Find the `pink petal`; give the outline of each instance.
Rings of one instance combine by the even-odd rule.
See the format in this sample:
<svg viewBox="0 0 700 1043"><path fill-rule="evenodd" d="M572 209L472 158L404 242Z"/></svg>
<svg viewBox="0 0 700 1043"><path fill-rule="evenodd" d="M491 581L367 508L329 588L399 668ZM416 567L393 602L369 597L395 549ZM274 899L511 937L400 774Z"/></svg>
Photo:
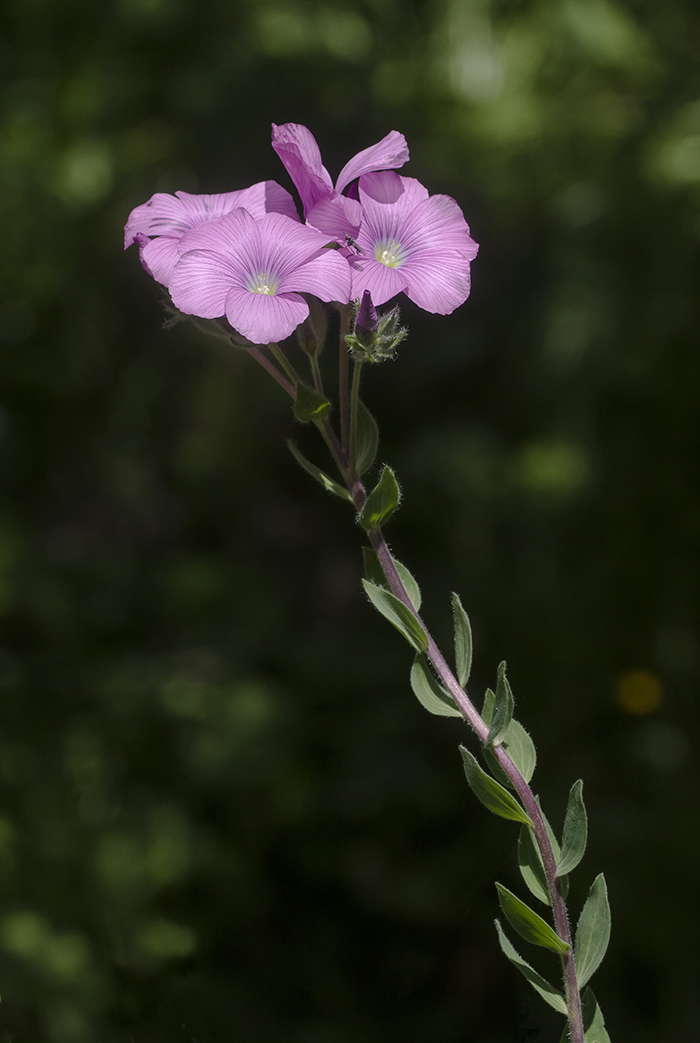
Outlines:
<svg viewBox="0 0 700 1043"><path fill-rule="evenodd" d="M347 235L354 239L358 234L362 218L362 208L359 202L337 194L324 196L310 209L306 216L306 222L324 233L331 239L342 239Z"/></svg>
<svg viewBox="0 0 700 1043"><path fill-rule="evenodd" d="M403 222L401 243L411 253L418 249L426 249L457 250L464 253L468 260L473 260L478 251L478 246L471 237L468 226L458 205L452 198L444 195L435 195L418 204Z"/></svg>
<svg viewBox="0 0 700 1043"><path fill-rule="evenodd" d="M260 294L237 288L232 288L227 296L226 303L226 315L231 326L253 343L258 344L276 343L288 337L309 314L309 308L303 298L295 294L272 295Z"/></svg>
<svg viewBox="0 0 700 1043"><path fill-rule="evenodd" d="M469 295L471 286L469 260L455 251L435 250L424 250L413 257L401 270L407 278L408 286L406 292L409 298L420 307L430 312L444 315L449 314L462 304Z"/></svg>
<svg viewBox="0 0 700 1043"><path fill-rule="evenodd" d="M251 245L246 250L247 258L254 267L273 271L282 285L288 276L298 268L323 252L327 238L318 230L291 220L280 214L267 214L256 226L255 250Z"/></svg>
<svg viewBox="0 0 700 1043"><path fill-rule="evenodd" d="M254 218L246 209L238 208L215 220L206 221L195 226L183 235L179 245L179 251L181 255L190 250L199 249L210 250L225 255L238 254L241 242L254 234L257 226Z"/></svg>
<svg viewBox="0 0 700 1043"><path fill-rule="evenodd" d="M398 168L404 165L409 159L409 151L404 135L395 131L391 131L378 143L360 152L348 162L342 170L337 180L336 189L340 192L352 181L365 174L372 172Z"/></svg>
<svg viewBox="0 0 700 1043"><path fill-rule="evenodd" d="M305 263L286 276L279 286L280 294L293 291L310 293L324 301L336 301L342 303L348 303L350 299L352 273L349 264L339 252L333 249L323 250L322 255Z"/></svg>
<svg viewBox="0 0 700 1043"><path fill-rule="evenodd" d="M136 235L143 240L140 244L139 250L142 263L151 276L166 287L169 285L173 270L179 258L179 239L165 236L160 236L150 241L142 232Z"/></svg>
<svg viewBox="0 0 700 1043"><path fill-rule="evenodd" d="M218 318L224 316L227 296L232 286L240 285L240 272L224 257L206 250L193 250L182 256L174 268L169 287L170 294L174 304L182 312L205 318Z"/></svg>
<svg viewBox="0 0 700 1043"><path fill-rule="evenodd" d="M318 200L333 190L332 181L327 171L323 166L320 151L314 137L306 127L292 123L279 126L272 124L272 146L279 156L296 187L301 198L305 215Z"/></svg>
<svg viewBox="0 0 700 1043"><path fill-rule="evenodd" d="M361 271L353 269L351 296L353 300L361 297L366 289L370 291L374 305L378 307L407 288L407 277L405 269L390 268L377 261L372 257L367 260Z"/></svg>
<svg viewBox="0 0 700 1043"><path fill-rule="evenodd" d="M180 236L190 225L182 202L171 195L164 193L156 193L147 202L136 207L130 214L125 227L125 249L134 243L136 234L140 232L150 236L164 234L174 236Z"/></svg>

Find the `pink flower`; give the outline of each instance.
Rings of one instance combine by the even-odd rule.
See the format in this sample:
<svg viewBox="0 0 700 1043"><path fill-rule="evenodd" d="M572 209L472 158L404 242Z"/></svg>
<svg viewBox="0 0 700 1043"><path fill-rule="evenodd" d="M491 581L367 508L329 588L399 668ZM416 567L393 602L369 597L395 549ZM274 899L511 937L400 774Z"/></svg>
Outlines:
<svg viewBox="0 0 700 1043"><path fill-rule="evenodd" d="M422 309L435 313L449 314L465 301L470 291L470 263L478 253L478 246L472 238L461 210L453 199L444 195L429 196L427 189L416 180L385 171L363 175L359 183L359 199L362 209L362 222L355 239L361 252L353 266L351 297L357 300L369 289L374 305L380 305L402 291Z"/></svg>
<svg viewBox="0 0 700 1043"><path fill-rule="evenodd" d="M143 266L157 281L168 287L175 264L179 258L179 243L185 233L203 223L217 219L237 208L244 208L254 217L260 217L269 212L285 214L294 220L299 221L293 198L288 192L274 181L264 181L243 190L211 195L194 195L180 191L172 195L157 192L148 202L135 208L131 213L125 227L125 249L135 242L139 245L140 255Z"/></svg>
<svg viewBox="0 0 700 1043"><path fill-rule="evenodd" d="M237 209L217 219L202 224L183 235L179 248L181 256L174 268L169 288L175 306L182 312L205 318L226 317L233 328L255 344L273 343L288 337L309 314L309 308L301 293L310 293L324 301L348 302L351 282L350 267L337 250L325 249L327 236L282 214L269 213L256 220L246 209Z"/></svg>
<svg viewBox="0 0 700 1043"><path fill-rule="evenodd" d="M336 238L347 236L354 238L360 225L361 209L356 200L342 195L343 190L352 182L367 173L401 167L410 158L405 136L393 130L376 144L358 153L343 167L334 187L331 177L323 165L319 148L311 132L304 126L291 123L279 126L272 124L272 145L282 161L299 193L307 223Z"/></svg>

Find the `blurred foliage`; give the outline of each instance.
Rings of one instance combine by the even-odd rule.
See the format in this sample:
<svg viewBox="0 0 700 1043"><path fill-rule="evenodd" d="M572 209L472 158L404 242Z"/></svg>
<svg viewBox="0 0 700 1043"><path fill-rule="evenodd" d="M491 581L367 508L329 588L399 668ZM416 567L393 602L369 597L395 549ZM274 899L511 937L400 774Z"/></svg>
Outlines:
<svg viewBox="0 0 700 1043"><path fill-rule="evenodd" d="M422 581L427 620L449 642L449 589L459 590L476 630L476 699L506 655L521 718L540 746L537 786L558 825L572 780L585 778L592 842L571 883L574 910L601 868L610 883L614 939L595 986L613 1039L665 1043L694 1036L700 980L692 910L699 863L698 785L690 750L697 719L700 558L700 293L700 11L691 0L125 0L4 0L0 38L0 322L3 496L0 520L0 884L0 1039L8 1043L208 1043L241 1039L249 1043L442 1043L558 1040L559 1021L531 996L496 948L494 875L517 889L514 834L475 804L460 774L461 724L428 717L409 692L410 652L361 597L359 535L346 505L325 496L287 457L290 409L261 369L186 326L163 332L158 290L120 243L127 213L157 190L224 191L285 174L269 145L269 123L305 122L316 134L331 172L393 127L406 133L413 155L406 173L460 201L480 245L471 301L447 320L403 309L412 332L397 361L366 374L365 399L382 423L382 456L401 478L406 504L390 526L394 549ZM324 463L303 430L304 452Z"/></svg>

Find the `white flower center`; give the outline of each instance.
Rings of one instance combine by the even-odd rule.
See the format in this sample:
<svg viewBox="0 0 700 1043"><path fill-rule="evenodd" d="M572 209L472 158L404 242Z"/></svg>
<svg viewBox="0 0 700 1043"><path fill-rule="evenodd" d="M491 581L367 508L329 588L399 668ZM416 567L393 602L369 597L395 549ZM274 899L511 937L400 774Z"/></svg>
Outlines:
<svg viewBox="0 0 700 1043"><path fill-rule="evenodd" d="M268 295L273 295L277 292L278 280L271 274L262 272L251 276L248 281L247 288L250 292Z"/></svg>
<svg viewBox="0 0 700 1043"><path fill-rule="evenodd" d="M407 259L407 253L404 247L394 239L389 240L383 239L377 242L375 246L375 258L381 263L390 268L397 268L402 266Z"/></svg>

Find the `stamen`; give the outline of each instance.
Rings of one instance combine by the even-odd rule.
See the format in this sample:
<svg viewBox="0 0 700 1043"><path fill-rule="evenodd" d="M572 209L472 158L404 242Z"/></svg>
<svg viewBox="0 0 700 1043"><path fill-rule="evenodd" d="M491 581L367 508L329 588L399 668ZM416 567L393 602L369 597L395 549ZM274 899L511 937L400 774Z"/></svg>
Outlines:
<svg viewBox="0 0 700 1043"><path fill-rule="evenodd" d="M250 277L246 286L250 292L268 295L275 295L277 288L278 282L272 275L262 272Z"/></svg>
<svg viewBox="0 0 700 1043"><path fill-rule="evenodd" d="M389 241L385 240L381 240L376 243L375 250L375 258L381 263L390 268L397 268L402 266L405 262L407 258L407 253L404 247L397 240L393 239Z"/></svg>

